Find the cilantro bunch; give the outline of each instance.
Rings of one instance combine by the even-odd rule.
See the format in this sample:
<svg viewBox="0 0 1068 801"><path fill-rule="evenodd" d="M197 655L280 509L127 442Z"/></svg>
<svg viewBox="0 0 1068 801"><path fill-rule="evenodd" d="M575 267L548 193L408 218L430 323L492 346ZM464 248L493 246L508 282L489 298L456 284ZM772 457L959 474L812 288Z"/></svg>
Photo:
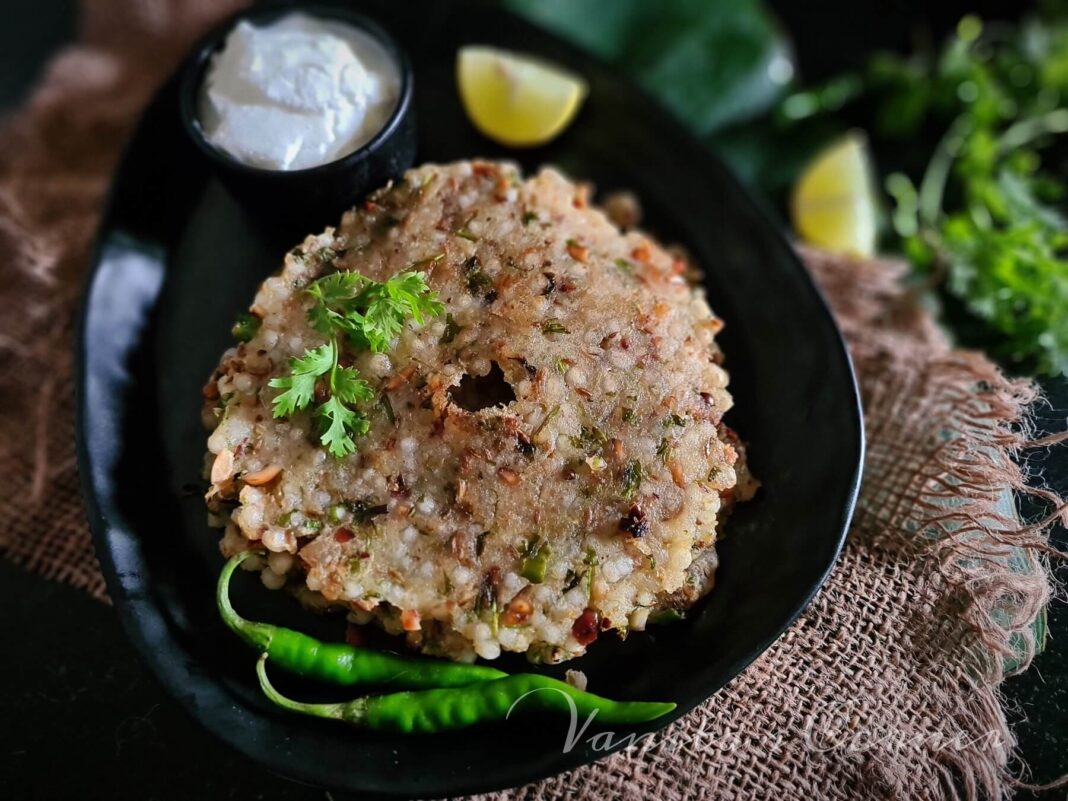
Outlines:
<svg viewBox="0 0 1068 801"><path fill-rule="evenodd" d="M272 379L269 386L284 390L273 400L273 417L284 418L315 404L313 414L320 430L320 440L333 456L340 458L356 451L355 439L369 431L369 420L360 406L374 400L374 392L355 367L342 365L340 360L346 347L350 352L386 352L409 316L422 324L426 318L441 314L443 307L421 273L407 270L381 283L354 272L331 273L311 283L304 292L316 301L308 311L309 323L328 340L318 347L307 349L301 357L291 359L289 375Z"/></svg>
<svg viewBox="0 0 1068 801"><path fill-rule="evenodd" d="M1025 370L1068 375L1068 221L1063 213L1068 190L1063 170L1065 154L1063 134L1068 133L1068 20L1063 16L1030 19L1016 25L988 23L967 15L941 50L905 56L878 54L863 71L836 76L824 85L794 93L780 106L779 124L792 131L812 130L833 120L864 128L870 135L892 204L886 246L903 251L927 285L936 288L948 323L965 344L986 348L1003 360Z"/></svg>
<svg viewBox="0 0 1068 801"><path fill-rule="evenodd" d="M901 172L888 176L887 187L895 201L893 227L913 265L940 282L945 293L995 335L983 337L991 349L1007 361L1032 366L1048 374L1068 374L1068 223L1059 208L1067 194L1064 180L1042 164L1057 134L1068 132L1068 62L1064 49L1068 42L1068 25L1036 27L1034 20L1019 30L986 37L979 19L967 16L932 68L928 114L939 112L951 119L918 184L914 184Z"/></svg>

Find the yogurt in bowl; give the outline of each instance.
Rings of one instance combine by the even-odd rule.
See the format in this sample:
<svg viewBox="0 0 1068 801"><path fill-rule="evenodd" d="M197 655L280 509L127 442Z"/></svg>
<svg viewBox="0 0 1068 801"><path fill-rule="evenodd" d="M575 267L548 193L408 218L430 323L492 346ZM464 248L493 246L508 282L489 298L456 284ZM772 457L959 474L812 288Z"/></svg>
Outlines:
<svg viewBox="0 0 1068 801"><path fill-rule="evenodd" d="M359 203L367 192L399 176L414 163L416 148L412 71L407 56L391 35L372 19L343 5L289 3L254 7L237 14L198 42L183 67L178 86L181 122L189 140L211 164L218 179L255 220L298 230L335 223L343 211Z"/></svg>
<svg viewBox="0 0 1068 801"><path fill-rule="evenodd" d="M209 64L200 92L198 117L206 140L246 165L274 170L297 170L320 166L354 152L383 128L398 101L401 75L398 65L374 37L352 25L295 12L260 27L245 19L237 23Z"/></svg>

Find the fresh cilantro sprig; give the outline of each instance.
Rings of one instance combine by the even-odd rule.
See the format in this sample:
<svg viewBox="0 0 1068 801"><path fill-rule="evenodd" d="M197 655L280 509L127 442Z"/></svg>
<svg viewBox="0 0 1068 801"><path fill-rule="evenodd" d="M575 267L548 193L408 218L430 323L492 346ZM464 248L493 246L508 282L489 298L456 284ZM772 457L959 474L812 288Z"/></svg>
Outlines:
<svg viewBox="0 0 1068 801"><path fill-rule="evenodd" d="M323 345L307 349L301 357L290 359L290 374L270 380L269 386L283 390L273 401L273 417L282 419L307 408L316 400L317 387L326 398L315 406L313 414L320 428L320 440L335 457L341 458L356 451L355 440L369 431L369 420L359 406L373 400L374 392L355 367L339 365L343 344L355 351L385 352L410 316L422 325L426 318L441 314L443 307L421 273L407 270L382 283L353 272L332 273L313 282L304 291L316 301L308 312L309 323L328 340Z"/></svg>
<svg viewBox="0 0 1068 801"><path fill-rule="evenodd" d="M1062 170L1068 130L1068 20L1054 15L1023 20L1019 25L985 24L971 14L960 21L955 34L939 51L922 51L908 58L890 54L876 55L865 69L836 76L822 86L798 91L782 102L778 123L791 141L800 142L824 129L835 130L834 120L869 131L892 203L887 245L904 253L922 279L917 286L935 288L946 320L962 344L984 347L1017 369L1068 376L1068 185ZM937 146L926 154L920 143L933 132L940 136ZM771 147L767 150L782 162L782 148Z"/></svg>
<svg viewBox="0 0 1068 801"><path fill-rule="evenodd" d="M431 291L422 272L408 271L398 274L384 283L374 281L354 272L338 272L317 280L306 290L318 303L309 311L309 320L320 333L330 336L341 333L356 350L386 351L395 337L399 334L407 317L412 317L421 325L427 317L439 315L444 308Z"/></svg>

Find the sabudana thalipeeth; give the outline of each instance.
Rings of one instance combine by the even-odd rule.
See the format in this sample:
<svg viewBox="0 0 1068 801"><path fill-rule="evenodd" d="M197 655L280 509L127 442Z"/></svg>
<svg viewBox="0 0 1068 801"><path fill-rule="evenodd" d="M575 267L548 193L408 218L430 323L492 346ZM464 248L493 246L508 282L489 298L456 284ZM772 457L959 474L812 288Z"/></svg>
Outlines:
<svg viewBox="0 0 1068 801"><path fill-rule="evenodd" d="M689 266L639 230L623 233L587 200L588 189L547 168L526 181L510 163L460 162L416 168L345 215L338 227L308 238L285 257L282 271L261 284L250 310L259 322L248 340L226 351L205 389L211 519L225 530L220 546L226 556L255 546L270 556L250 561L269 588L287 587L310 607L343 607L355 623L375 623L423 652L463 660L516 651L543 663L581 656L600 633L640 631L663 610L687 608L712 587L718 526L731 503L753 494L739 440L721 421L732 402L716 336L722 326L701 293L683 278ZM347 352L340 358L367 379L375 393L367 433L356 441L356 452L338 459L322 447L316 422L307 410L280 420L272 417L273 379L287 374L291 360L325 341L307 319L309 282L335 271L355 271L379 281L410 269L421 270L445 312L420 324L410 318L385 353Z"/></svg>

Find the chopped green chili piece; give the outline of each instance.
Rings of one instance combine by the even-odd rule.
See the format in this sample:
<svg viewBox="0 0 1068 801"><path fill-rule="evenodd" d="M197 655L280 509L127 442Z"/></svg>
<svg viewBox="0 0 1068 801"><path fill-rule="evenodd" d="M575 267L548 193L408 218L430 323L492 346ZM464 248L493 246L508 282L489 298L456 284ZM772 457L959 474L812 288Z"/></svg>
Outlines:
<svg viewBox="0 0 1068 801"><path fill-rule="evenodd" d="M250 313L243 313L238 317L231 330L233 337L242 342L247 342L251 340L259 330L262 324L261 319Z"/></svg>
<svg viewBox="0 0 1068 801"><path fill-rule="evenodd" d="M528 549L519 574L533 583L540 583L544 581L549 560L551 556L551 547L546 543L535 540Z"/></svg>
<svg viewBox="0 0 1068 801"><path fill-rule="evenodd" d="M626 465L623 472L623 496L625 500L630 500L635 497L641 485L643 477L643 471L641 463L637 460L633 460Z"/></svg>
<svg viewBox="0 0 1068 801"><path fill-rule="evenodd" d="M542 332L547 335L552 334L567 334L571 332L558 320L551 318L544 321L542 325Z"/></svg>

